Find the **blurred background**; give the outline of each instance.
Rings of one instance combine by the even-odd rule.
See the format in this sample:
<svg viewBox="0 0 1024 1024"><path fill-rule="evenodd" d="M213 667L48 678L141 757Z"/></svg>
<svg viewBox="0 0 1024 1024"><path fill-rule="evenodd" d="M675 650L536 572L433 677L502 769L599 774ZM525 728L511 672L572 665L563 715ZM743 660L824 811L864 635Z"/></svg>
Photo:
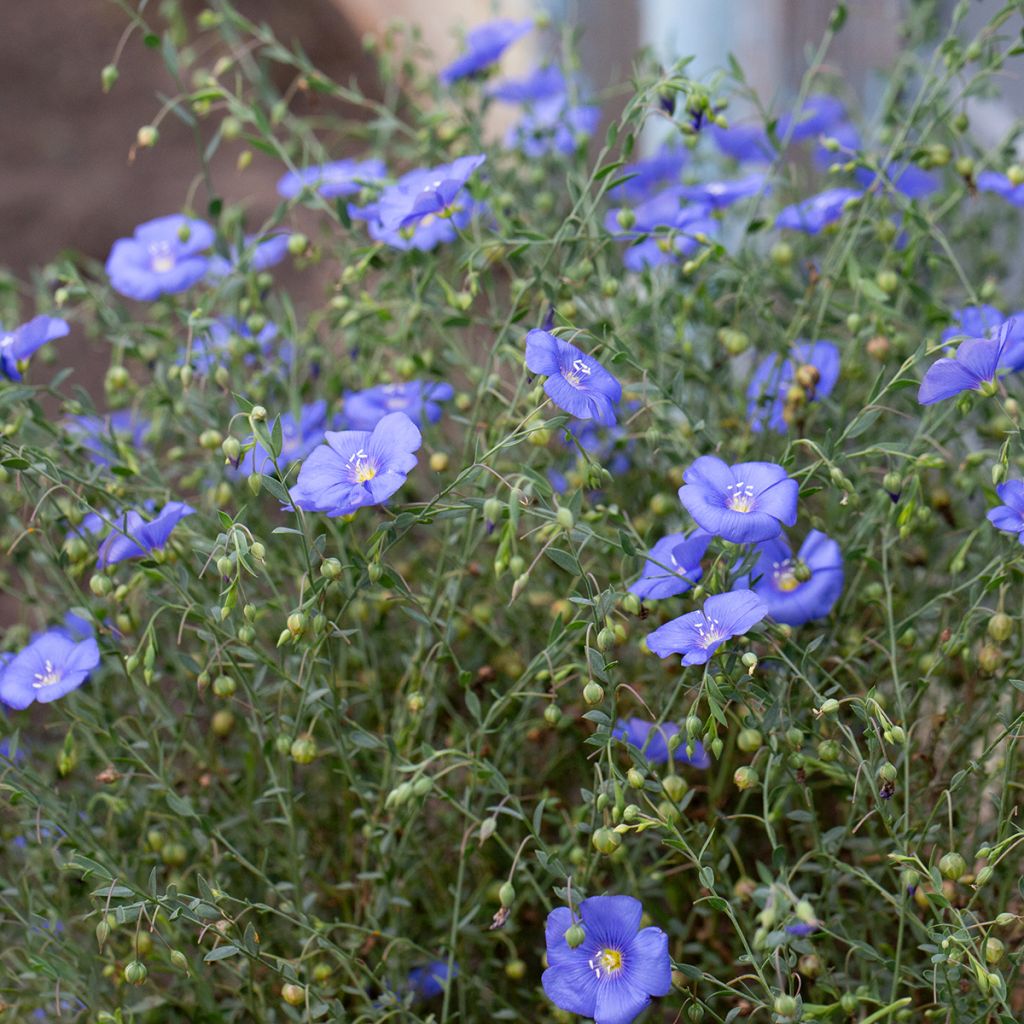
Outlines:
<svg viewBox="0 0 1024 1024"><path fill-rule="evenodd" d="M153 149L131 155L137 129L152 120L164 97L177 91L158 53L145 47L139 32L130 35L118 59L120 79L108 96L100 88L100 70L113 59L129 19L113 0L49 0L44 15L39 4L7 4L0 41L0 264L20 277L66 248L103 260L112 242L143 220L181 209L197 166L192 131L172 116L162 121L160 143ZM633 55L640 46L650 46L664 62L686 53L696 55L690 71L700 78L724 67L733 53L763 101L777 110L794 95L825 30L833 5L827 0L509 0L499 3L472 0L317 0L238 0L237 7L253 20L268 22L282 41L297 42L328 75L343 82L355 78L370 96L378 91L372 63L361 46L365 34L379 36L394 19L417 24L439 67L458 51L458 32L497 15L522 17L541 9L551 17L553 32L566 23L581 30L582 66L595 89L608 91L607 117L618 110L614 87L628 81ZM871 110L885 83L880 71L892 62L900 46L901 0L857 0L849 5L849 20L828 55L828 67L842 70L862 109ZM281 170L268 158L258 158L244 176L234 173L235 153L223 153L213 165L217 189L228 200L246 199L254 218L267 214L277 201L272 186ZM1019 113L999 102L971 115L977 130L993 144L1005 136ZM505 73L523 73L531 63L530 47L544 41L535 35L514 46L501 64ZM192 19L204 6L193 0L164 1L159 8ZM998 7L998 0L981 0L971 18L979 24ZM1007 86L1006 91L1024 108L1023 91Z"/></svg>

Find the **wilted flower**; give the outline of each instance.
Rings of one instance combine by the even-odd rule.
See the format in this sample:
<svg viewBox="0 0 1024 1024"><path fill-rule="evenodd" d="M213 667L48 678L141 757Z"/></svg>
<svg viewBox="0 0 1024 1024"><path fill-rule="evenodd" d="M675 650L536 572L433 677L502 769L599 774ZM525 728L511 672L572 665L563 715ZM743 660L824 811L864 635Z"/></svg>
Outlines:
<svg viewBox="0 0 1024 1024"><path fill-rule="evenodd" d="M615 406L621 397L622 389L620 383L596 361L574 346L543 330L535 329L528 333L526 341L526 364L530 371L548 377L543 387L546 393L558 407L580 419L592 419L604 425L615 424Z"/></svg>
<svg viewBox="0 0 1024 1024"><path fill-rule="evenodd" d="M435 423L440 419L442 411L439 403L450 400L454 395L453 388L447 382L431 381L410 381L395 384L379 385L357 392L346 392L344 398L343 420L347 429L358 430L372 430L381 419L389 413L398 411L406 413L420 428L427 423Z"/></svg>
<svg viewBox="0 0 1024 1024"><path fill-rule="evenodd" d="M1024 183L1014 183L1006 175L990 170L986 170L978 174L976 181L977 188L981 191L994 193L999 195L1015 206L1024 206Z"/></svg>
<svg viewBox="0 0 1024 1024"><path fill-rule="evenodd" d="M283 413L280 418L282 441L278 463L283 468L304 458L322 442L325 435L327 404L323 399L301 406L298 421L291 412ZM273 468L273 459L258 441L242 458L239 467L246 475L271 472Z"/></svg>
<svg viewBox="0 0 1024 1024"><path fill-rule="evenodd" d="M371 432L354 430L336 432L327 430L324 444L314 450L303 463L296 483L290 491L293 501L302 510L323 512L332 517L347 515L364 506L383 503L399 489L417 462L415 455L422 441L420 431L408 416L400 411L383 416Z"/></svg>
<svg viewBox="0 0 1024 1024"><path fill-rule="evenodd" d="M665 764L670 760L669 741L681 731L676 723L668 722L657 725L639 718L634 717L627 719L619 719L612 734L614 738L621 740L640 750L647 761L653 764ZM692 756L686 753L686 743L680 742L671 755L672 759L702 769L710 767L711 761L701 743L695 741Z"/></svg>
<svg viewBox="0 0 1024 1024"><path fill-rule="evenodd" d="M1019 365L1021 343L1012 343L1010 337L1011 324L1004 324L995 337L969 339L960 344L953 358L944 357L939 359L928 368L919 387L918 400L921 405L930 405L972 389L988 395L995 392L997 376Z"/></svg>
<svg viewBox="0 0 1024 1024"><path fill-rule="evenodd" d="M765 617L769 610L757 594L747 589L739 589L728 593L712 596L705 602L703 610L689 613L675 619L658 628L647 637L647 647L661 658L680 653L683 665L705 664L723 642L733 637L744 633Z"/></svg>
<svg viewBox="0 0 1024 1024"><path fill-rule="evenodd" d="M992 509L987 514L987 520L998 529L1005 532L1016 534L1020 543L1024 546L1024 481L1016 479L1007 481L997 486L997 493L1003 504Z"/></svg>
<svg viewBox="0 0 1024 1024"><path fill-rule="evenodd" d="M58 699L80 686L101 662L97 642L91 637L77 642L60 629L43 632L6 664L0 677L0 702L17 709L24 709L35 701L45 703Z"/></svg>
<svg viewBox="0 0 1024 1024"><path fill-rule="evenodd" d="M98 553L97 566L101 568L134 558L143 557L148 553L163 548L180 520L195 513L195 509L184 502L168 502L153 519L147 522L138 511L131 510L118 517L111 533L101 545Z"/></svg>
<svg viewBox="0 0 1024 1024"><path fill-rule="evenodd" d="M481 72L496 62L510 45L533 29L533 20L498 19L471 30L466 37L466 51L439 73L441 83L450 84L459 79Z"/></svg>
<svg viewBox="0 0 1024 1024"><path fill-rule="evenodd" d="M151 301L163 295L184 291L200 281L207 273L210 261L202 253L214 243L215 231L203 221L178 215L170 215L145 222L136 228L132 238L119 239L114 244L106 264L106 271L114 290L127 297L141 301Z"/></svg>
<svg viewBox="0 0 1024 1024"><path fill-rule="evenodd" d="M767 540L780 534L782 525L793 526L797 515L798 485L778 464L760 462L742 463L731 467L715 456L701 456L684 473L684 484L679 491L680 500L700 527L712 534L737 543L743 543Z"/></svg>
<svg viewBox="0 0 1024 1024"><path fill-rule="evenodd" d="M765 357L756 368L747 389L748 413L752 431L759 432L767 428L784 434L788 429L787 396L789 389L796 384L801 390L804 401L813 402L826 397L833 391L840 372L840 357L838 348L830 342L796 342L787 358L776 354Z"/></svg>
<svg viewBox="0 0 1024 1024"><path fill-rule="evenodd" d="M758 544L758 559L750 574L753 590L762 600L770 617L780 623L796 626L827 615L841 594L844 580L842 553L838 543L818 530L811 530L794 559L788 540L781 536Z"/></svg>
<svg viewBox="0 0 1024 1024"><path fill-rule="evenodd" d="M629 592L643 599L662 599L680 594L691 588L702 576L700 561L711 541L711 534L699 529L689 533L674 533L661 538L651 548L639 579L629 587Z"/></svg>
<svg viewBox="0 0 1024 1024"><path fill-rule="evenodd" d="M652 996L665 996L671 989L671 964L666 933L655 927L640 928L642 904L630 896L596 896L582 901L578 910L584 940L574 947L569 945L565 934L575 923L568 907L558 907L548 915L545 932L548 966L541 978L547 997L559 1008L594 1020L596 1024L629 1024L650 1002Z"/></svg>
<svg viewBox="0 0 1024 1024"><path fill-rule="evenodd" d="M323 199L355 195L365 186L377 185L387 177L387 168L383 161L374 158L363 160L347 159L309 167L283 175L276 184L278 195L288 199L295 198L305 189L317 192Z"/></svg>
<svg viewBox="0 0 1024 1024"><path fill-rule="evenodd" d="M44 344L67 335L70 329L68 324L63 319L41 315L7 332L0 324L0 370L9 380L18 381L22 379L18 364L27 359Z"/></svg>
<svg viewBox="0 0 1024 1024"><path fill-rule="evenodd" d="M740 200L771 191L766 176L761 173L753 173L744 178L734 180L716 181L690 186L683 186L680 191L682 196L714 209L722 209Z"/></svg>
<svg viewBox="0 0 1024 1024"><path fill-rule="evenodd" d="M861 190L843 187L838 187L827 190L801 202L784 208L778 214L775 223L775 227L801 231L812 234L817 233L840 219L848 203L862 196Z"/></svg>

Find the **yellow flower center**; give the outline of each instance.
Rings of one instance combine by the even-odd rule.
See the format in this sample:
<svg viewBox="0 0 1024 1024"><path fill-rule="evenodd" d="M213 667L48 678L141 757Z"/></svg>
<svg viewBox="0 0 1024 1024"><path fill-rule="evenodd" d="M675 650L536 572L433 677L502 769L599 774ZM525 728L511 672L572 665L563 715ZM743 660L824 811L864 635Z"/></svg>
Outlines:
<svg viewBox="0 0 1024 1024"><path fill-rule="evenodd" d="M58 683L62 677L62 673L54 667L51 661L47 659L44 664L44 672L35 674L32 686L37 689L47 687Z"/></svg>
<svg viewBox="0 0 1024 1024"><path fill-rule="evenodd" d="M594 971L597 978L615 973L622 968L622 953L617 949L605 948L595 957L588 961L588 966Z"/></svg>
<svg viewBox="0 0 1024 1024"><path fill-rule="evenodd" d="M589 376L592 371L590 367L584 360L578 358L573 361L571 370L562 370L562 377L573 387L579 389L585 376Z"/></svg>
<svg viewBox="0 0 1024 1024"><path fill-rule="evenodd" d="M792 572L788 570L776 575L776 586L780 591L787 592L791 592L798 588L800 584Z"/></svg>
<svg viewBox="0 0 1024 1024"><path fill-rule="evenodd" d="M364 483L374 478L377 474L377 469L370 460L368 453L361 449L348 458L348 465L352 473L356 483Z"/></svg>
<svg viewBox="0 0 1024 1024"><path fill-rule="evenodd" d="M752 511L754 503L754 488L741 481L739 481L726 487L727 496L726 505L730 510L744 514Z"/></svg>

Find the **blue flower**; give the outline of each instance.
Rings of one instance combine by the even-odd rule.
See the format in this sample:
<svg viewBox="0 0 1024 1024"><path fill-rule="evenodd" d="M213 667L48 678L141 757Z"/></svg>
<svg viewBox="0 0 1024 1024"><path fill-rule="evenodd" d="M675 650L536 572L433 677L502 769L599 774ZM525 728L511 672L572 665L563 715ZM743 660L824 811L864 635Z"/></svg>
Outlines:
<svg viewBox="0 0 1024 1024"><path fill-rule="evenodd" d="M55 627L56 630L63 631L71 640L80 641L95 635L92 622L70 610L65 614L61 627Z"/></svg>
<svg viewBox="0 0 1024 1024"><path fill-rule="evenodd" d="M681 173L689 158L689 152L684 146L667 144L661 145L653 156L622 167L616 174L621 180L609 190L609 195L621 196L630 201L639 202L648 197L656 187L668 182L678 182Z"/></svg>
<svg viewBox="0 0 1024 1024"><path fill-rule="evenodd" d="M121 448L138 452L144 448L143 439L151 424L148 420L138 417L132 410L119 410L102 417L83 415L70 417L66 424L67 429L89 453L97 465L106 466L121 459Z"/></svg>
<svg viewBox="0 0 1024 1024"><path fill-rule="evenodd" d="M443 993L449 981L458 975L458 966L454 965L449 973L448 962L439 960L410 970L407 980L407 987L412 992L414 1001L424 1001Z"/></svg>
<svg viewBox="0 0 1024 1024"><path fill-rule="evenodd" d="M816 94L807 97L797 113L784 115L778 119L776 130L778 137L794 142L829 134L841 125L847 123L847 115L844 105L835 97L823 94Z"/></svg>
<svg viewBox="0 0 1024 1024"><path fill-rule="evenodd" d="M534 24L532 20L517 21L509 19L498 19L471 30L466 36L466 51L439 73L439 80L447 85L459 79L473 75L486 69L497 61L508 47L531 30Z"/></svg>
<svg viewBox="0 0 1024 1024"><path fill-rule="evenodd" d="M680 732L679 726L671 721L657 725L639 718L633 717L628 719L619 719L612 734L614 738L621 740L638 749L650 764L665 764L670 760L669 741ZM707 769L712 762L700 742L695 742L692 757L686 753L686 744L681 742L672 753L673 759L700 769Z"/></svg>
<svg viewBox="0 0 1024 1024"><path fill-rule="evenodd" d="M788 542L781 536L761 543L758 547L758 559L750 574L754 591L762 600L770 617L780 623L796 626L827 615L841 594L844 581L843 560L839 544L820 531L812 530L807 536L795 560Z"/></svg>
<svg viewBox="0 0 1024 1024"><path fill-rule="evenodd" d="M744 178L728 181L717 181L691 186L682 186L681 196L698 202L714 209L721 209L741 200L770 191L766 176L761 173L754 173Z"/></svg>
<svg viewBox="0 0 1024 1024"><path fill-rule="evenodd" d="M764 358L756 368L747 389L748 415L753 432L760 432L767 428L784 434L788 429L787 410L787 392L796 380L808 402L814 402L826 397L833 391L840 372L840 357L838 348L830 342L814 342L797 342L786 359L775 353Z"/></svg>
<svg viewBox="0 0 1024 1024"><path fill-rule="evenodd" d="M235 336L255 344L263 358L271 355L273 344L279 333L277 325L268 321L255 336L245 322L233 317L228 317L212 323L203 334L193 338L189 352L189 363L197 372L208 374L219 366L229 364L231 357L231 338ZM283 347L278 356L286 366L289 360ZM244 357L245 364L252 364L255 360L253 353L247 353ZM184 362L186 350L182 349L180 357Z"/></svg>
<svg viewBox="0 0 1024 1024"><path fill-rule="evenodd" d="M371 432L354 430L337 432L329 431L325 433L325 444L315 449L303 463L296 483L289 493L299 509L322 512L332 517L351 514L363 506L383 503L402 486L408 473L418 464L415 455L422 441L420 431L408 416L400 411L384 416Z"/></svg>
<svg viewBox="0 0 1024 1024"><path fill-rule="evenodd" d="M549 999L559 1008L594 1020L596 1024L628 1024L649 1005L652 996L667 996L671 987L671 964L666 933L655 927L640 928L642 904L631 896L595 896L582 901L579 907L580 924L584 933L584 940L573 949L564 936L575 921L568 907L558 907L548 915L545 931L548 966L542 977L542 985Z"/></svg>
<svg viewBox="0 0 1024 1024"><path fill-rule="evenodd" d="M851 158L861 149L862 141L858 130L851 122L844 122L830 128L825 135L820 136L812 152L812 159L816 167L822 170L827 170L838 160ZM822 142L825 137L835 140L839 145L839 149L834 151L825 147Z"/></svg>
<svg viewBox="0 0 1024 1024"><path fill-rule="evenodd" d="M526 341L526 364L530 372L547 376L544 387L546 393L557 406L578 419L592 419L606 426L615 424L615 406L621 397L622 390L620 383L596 361L574 346L543 330L535 329L528 333Z"/></svg>
<svg viewBox="0 0 1024 1024"><path fill-rule="evenodd" d="M363 187L377 185L387 177L387 169L383 161L376 159L357 160L347 159L308 167L283 175L276 184L278 194L287 199L295 198L305 190L318 193L323 198L343 197L357 194Z"/></svg>
<svg viewBox="0 0 1024 1024"><path fill-rule="evenodd" d="M282 445L278 460L280 466L285 467L304 458L324 440L326 425L327 404L323 399L301 406L298 422L290 411L280 416ZM273 472L273 460L260 443L256 442L251 450L245 453L238 466L246 475Z"/></svg>
<svg viewBox="0 0 1024 1024"><path fill-rule="evenodd" d="M627 248L623 257L626 267L632 271L677 262L679 256L691 256L705 240L718 234L719 226L709 207L699 204L682 205L682 186L673 186L665 189L633 208L634 223L630 229L623 229L618 222L618 210L610 210L605 219L605 228L618 237L640 239ZM643 237L653 234L658 237Z"/></svg>
<svg viewBox="0 0 1024 1024"><path fill-rule="evenodd" d="M31 643L9 661L0 676L0 702L17 709L24 709L34 702L47 703L57 699L78 688L101 662L97 643L92 637L79 641L73 639L62 630L49 630L36 637Z"/></svg>
<svg viewBox="0 0 1024 1024"><path fill-rule="evenodd" d="M978 190L985 192L991 192L997 194L1015 206L1024 206L1024 183L1014 184L1007 176L990 170L982 172L977 176L976 183Z"/></svg>
<svg viewBox="0 0 1024 1024"><path fill-rule="evenodd" d="M700 456L684 473L684 484L679 491L680 500L700 527L712 534L737 544L767 540L780 534L782 525L794 526L797 515L798 485L778 464L762 462L741 463L731 467L715 456Z"/></svg>
<svg viewBox="0 0 1024 1024"><path fill-rule="evenodd" d="M1024 481L1019 480L1009 480L997 486L997 494L1003 504L992 509L987 514L987 520L998 529L1005 532L1017 534L1019 542L1024 546Z"/></svg>
<svg viewBox="0 0 1024 1024"><path fill-rule="evenodd" d="M817 233L841 218L848 203L860 197L863 193L856 189L837 186L796 204L786 207L779 212L775 223L775 227L797 230L812 234Z"/></svg>
<svg viewBox="0 0 1024 1024"><path fill-rule="evenodd" d="M702 576L700 561L711 541L711 534L699 529L688 534L682 533L670 534L657 541L651 548L639 579L629 587L629 592L643 599L662 599L680 594L691 588Z"/></svg>
<svg viewBox="0 0 1024 1024"><path fill-rule="evenodd" d="M985 394L994 394L997 388L996 379L999 374L1014 368L1020 355L1020 345L1011 341L1012 322L1003 325L995 337L969 339L960 344L953 358L944 357L939 359L928 368L919 387L918 400L921 405L929 405L955 396L966 391L975 390Z"/></svg>
<svg viewBox="0 0 1024 1024"><path fill-rule="evenodd" d="M874 187L880 189L884 188L883 179L887 179L895 189L912 199L923 198L937 191L941 184L938 176L922 169L908 162L890 164L877 175L868 168L860 167L854 173L855 178L867 189Z"/></svg>
<svg viewBox="0 0 1024 1024"><path fill-rule="evenodd" d="M740 589L708 598L702 611L695 611L677 618L660 627L647 637L647 647L662 659L674 653L682 655L682 665L704 665L713 655L720 645L730 638L743 634L767 615L767 608L759 596L749 589Z"/></svg>
<svg viewBox="0 0 1024 1024"><path fill-rule="evenodd" d="M436 423L440 419L442 411L439 403L450 400L455 394L452 388L447 382L427 381L410 381L401 383L375 386L359 392L346 392L344 398L343 418L347 429L370 431L387 414L398 411L405 413L421 428L428 423Z"/></svg>
<svg viewBox="0 0 1024 1024"><path fill-rule="evenodd" d="M212 256L209 263L208 276L212 278L224 277L235 271L248 271L261 272L281 262L288 253L289 235L282 233L276 233L264 236L246 235L241 245L233 246L227 258L219 255Z"/></svg>
<svg viewBox="0 0 1024 1024"><path fill-rule="evenodd" d="M510 103L528 104L567 94L567 81L561 69L552 65L535 69L530 75L522 79L509 79L491 86L488 90L488 95L497 100Z"/></svg>
<svg viewBox="0 0 1024 1024"><path fill-rule="evenodd" d="M147 523L138 511L132 510L121 515L113 530L99 548L97 566L103 568L125 560L144 557L147 553L164 548L179 520L195 513L195 509L185 503L175 501L167 503L158 515Z"/></svg>
<svg viewBox="0 0 1024 1024"><path fill-rule="evenodd" d="M141 301L151 301L163 295L184 291L200 281L207 273L210 261L202 253L214 243L215 231L203 221L178 215L171 215L145 222L136 228L132 238L119 239L114 243L106 264L106 272L115 291L127 297Z"/></svg>
<svg viewBox="0 0 1024 1024"><path fill-rule="evenodd" d="M726 129L711 123L710 128L711 137L722 153L740 163L762 163L774 161L776 152L763 127L752 124L729 125Z"/></svg>
<svg viewBox="0 0 1024 1024"><path fill-rule="evenodd" d="M22 379L18 364L27 359L44 344L67 335L70 329L68 324L63 319L41 315L9 331L0 326L0 370L9 380L18 381Z"/></svg>
<svg viewBox="0 0 1024 1024"><path fill-rule="evenodd" d="M557 95L535 102L516 124L509 129L504 140L507 148L520 150L526 156L537 159L548 154L558 153L569 156L575 152L581 141L593 134L600 120L600 108L592 105L576 105L570 102L568 96Z"/></svg>
<svg viewBox="0 0 1024 1024"><path fill-rule="evenodd" d="M801 921L785 926L785 931L789 934L798 937L805 937L813 933L820 927L817 923Z"/></svg>
<svg viewBox="0 0 1024 1024"><path fill-rule="evenodd" d="M983 304L952 310L950 314L955 323L941 333L941 341L950 341L960 336L971 338L979 338L989 336L994 328L997 328L1008 319L994 306ZM1024 322L1024 316L1018 315Z"/></svg>

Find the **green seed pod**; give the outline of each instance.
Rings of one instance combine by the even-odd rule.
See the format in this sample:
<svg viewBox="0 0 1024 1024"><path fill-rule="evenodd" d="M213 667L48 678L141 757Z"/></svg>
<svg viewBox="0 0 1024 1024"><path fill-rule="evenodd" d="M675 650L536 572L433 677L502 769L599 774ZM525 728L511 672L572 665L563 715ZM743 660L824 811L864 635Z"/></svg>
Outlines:
<svg viewBox="0 0 1024 1024"><path fill-rule="evenodd" d="M561 710L557 704L549 703L545 709L544 714L544 718L547 723L552 726L556 726L560 723L562 716Z"/></svg>
<svg viewBox="0 0 1024 1024"><path fill-rule="evenodd" d="M219 575L223 577L229 577L233 574L234 568L234 562L229 556L221 556L217 561L216 565Z"/></svg>
<svg viewBox="0 0 1024 1024"><path fill-rule="evenodd" d="M101 920L96 927L96 937L99 950L102 951L110 932L110 926L106 920Z"/></svg>
<svg viewBox="0 0 1024 1024"><path fill-rule="evenodd" d="M616 641L616 636L614 630L605 627L597 634L596 642L598 650L602 652L606 651L613 647Z"/></svg>
<svg viewBox="0 0 1024 1024"><path fill-rule="evenodd" d="M109 93L116 83L119 77L119 72L116 66L111 64L105 66L101 72L101 82L103 93Z"/></svg>
<svg viewBox="0 0 1024 1024"><path fill-rule="evenodd" d="M742 752L747 753L751 753L757 750L762 746L763 740L762 734L759 730L751 728L744 728L739 734L737 741L737 745Z"/></svg>
<svg viewBox="0 0 1024 1024"><path fill-rule="evenodd" d="M597 851L602 854L609 855L615 852L621 844L622 840L620 835L611 829L603 827L595 830L591 838L592 844Z"/></svg>
<svg viewBox="0 0 1024 1024"><path fill-rule="evenodd" d="M213 682L213 691L216 696L223 698L230 698L236 691L236 684L234 679L225 675L218 675Z"/></svg>
<svg viewBox="0 0 1024 1024"><path fill-rule="evenodd" d="M573 923L564 934L565 941L570 948L578 948L585 940L586 936L583 927L578 923Z"/></svg>
<svg viewBox="0 0 1024 1024"><path fill-rule="evenodd" d="M671 774L664 777L661 784L664 791L671 800L678 803L686 793L689 787L686 781L681 777L675 774Z"/></svg>
<svg viewBox="0 0 1024 1024"><path fill-rule="evenodd" d="M703 1007L696 1003L691 1003L688 1007L686 1013L690 1024L700 1024L704 1020L705 1014Z"/></svg>
<svg viewBox="0 0 1024 1024"><path fill-rule="evenodd" d="M998 612L991 617L988 622L986 627L988 635L997 642L1001 643L1007 641L1013 633L1013 621L1010 616L1002 612Z"/></svg>
<svg viewBox="0 0 1024 1024"><path fill-rule="evenodd" d="M848 992L843 994L839 1001L840 1008L848 1015L852 1015L857 1009L859 1002L857 996L852 993Z"/></svg>
<svg viewBox="0 0 1024 1024"><path fill-rule="evenodd" d="M583 693L584 702L590 706L594 706L601 703L604 699L605 694L602 686L595 681L591 680L585 687Z"/></svg>
<svg viewBox="0 0 1024 1024"><path fill-rule="evenodd" d="M978 871L975 881L975 886L980 887L986 885L990 880L995 870L990 865L986 865Z"/></svg>
<svg viewBox="0 0 1024 1024"><path fill-rule="evenodd" d="M183 971L188 972L188 962L187 958L183 952L177 949L172 949L170 953L170 960L173 966Z"/></svg>
<svg viewBox="0 0 1024 1024"><path fill-rule="evenodd" d="M247 485L253 496L257 496L260 492L262 484L262 475L258 473L252 473L247 478Z"/></svg>
<svg viewBox="0 0 1024 1024"><path fill-rule="evenodd" d="M306 991L304 987L300 985L292 983L287 983L282 986L281 995L284 1002L291 1006L296 1007L304 1005L306 998Z"/></svg>
<svg viewBox="0 0 1024 1024"><path fill-rule="evenodd" d="M203 430L199 437L199 445L205 450L212 451L222 446L224 442L223 436L218 430L212 429Z"/></svg>
<svg viewBox="0 0 1024 1024"><path fill-rule="evenodd" d="M343 567L341 561L334 557L328 557L321 563L320 570L321 576L327 579L336 580L340 578L343 572Z"/></svg>
<svg viewBox="0 0 1024 1024"><path fill-rule="evenodd" d="M100 597L104 597L110 594L113 589L113 583L111 579L105 575L99 574L95 574L90 579L89 583L90 589L95 596Z"/></svg>
<svg viewBox="0 0 1024 1024"><path fill-rule="evenodd" d="M995 918L995 923L1002 928L1014 923L1017 919L1017 915L1006 912L1002 912Z"/></svg>
<svg viewBox="0 0 1024 1024"><path fill-rule="evenodd" d="M773 1008L775 1013L784 1017L791 1017L797 1012L798 1006L798 1002L794 997L787 995L781 995L774 998Z"/></svg>
<svg viewBox="0 0 1024 1024"><path fill-rule="evenodd" d="M303 734L296 738L292 743L290 749L290 754L292 758L296 763L304 765L312 763L315 759L317 755L317 745L315 740L310 734Z"/></svg>
<svg viewBox="0 0 1024 1024"><path fill-rule="evenodd" d="M804 734L799 728L791 727L786 731L786 741L792 748L797 749L802 748L804 741Z"/></svg>
<svg viewBox="0 0 1024 1024"><path fill-rule="evenodd" d="M129 984L137 986L144 984L148 976L148 970L144 964L138 960L134 960L127 964L124 970L124 978Z"/></svg>
<svg viewBox="0 0 1024 1024"><path fill-rule="evenodd" d="M511 906L515 900L516 894L515 888L509 880L501 885L499 892L499 899L501 906L507 908Z"/></svg>
<svg viewBox="0 0 1024 1024"><path fill-rule="evenodd" d="M221 444L222 451L226 459L233 463L237 463L241 456L241 443L235 437L227 437Z"/></svg>
<svg viewBox="0 0 1024 1024"><path fill-rule="evenodd" d="M295 637L300 637L305 630L307 625L307 616L302 612L293 612L287 618L286 625L289 632Z"/></svg>
<svg viewBox="0 0 1024 1024"><path fill-rule="evenodd" d="M897 777L897 769L892 763L887 761L882 764L878 771L878 777L885 782L891 783L896 781Z"/></svg>
<svg viewBox="0 0 1024 1024"><path fill-rule="evenodd" d="M956 881L962 877L967 871L967 864L963 857L957 852L949 852L942 857L939 862L939 870L944 877L952 881Z"/></svg>
<svg viewBox="0 0 1024 1024"><path fill-rule="evenodd" d="M636 789L642 789L645 783L645 775L638 769L634 767L627 772L627 781L630 787Z"/></svg>
<svg viewBox="0 0 1024 1024"><path fill-rule="evenodd" d="M838 700L830 698L823 702L819 709L819 714L824 715L833 714L839 710L840 705Z"/></svg>
<svg viewBox="0 0 1024 1024"><path fill-rule="evenodd" d="M556 510L555 519L558 525L563 529L567 531L572 530L575 524L575 520L572 511L565 507L560 507Z"/></svg>
<svg viewBox="0 0 1024 1024"><path fill-rule="evenodd" d="M733 780L736 787L742 791L750 789L758 785L759 781L759 776L756 770L748 766L742 766L734 771Z"/></svg>
<svg viewBox="0 0 1024 1024"><path fill-rule="evenodd" d="M835 762L839 757L841 753L841 749L837 741L831 740L825 740L818 743L817 751L819 759L827 763Z"/></svg>

